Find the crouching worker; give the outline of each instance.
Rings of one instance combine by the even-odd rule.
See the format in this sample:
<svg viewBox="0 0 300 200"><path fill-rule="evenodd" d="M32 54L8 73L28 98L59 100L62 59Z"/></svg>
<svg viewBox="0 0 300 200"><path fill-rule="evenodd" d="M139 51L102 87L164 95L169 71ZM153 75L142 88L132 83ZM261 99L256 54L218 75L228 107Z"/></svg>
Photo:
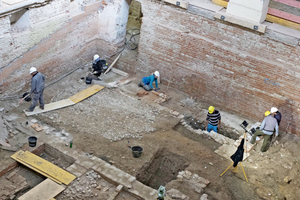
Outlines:
<svg viewBox="0 0 300 200"><path fill-rule="evenodd" d="M95 80L101 80L100 77L101 73L106 71L108 67L108 65L105 60L101 60L98 54L95 54L93 58L93 64L92 66L93 70L92 75L91 77Z"/></svg>
<svg viewBox="0 0 300 200"><path fill-rule="evenodd" d="M274 116L275 114L276 113L271 113L268 111L265 112L265 117L260 127L253 135L250 142L252 144L254 144L257 136L263 136L264 138L263 144L261 148L261 152L266 152L269 145L271 136L272 136L274 130L275 128L275 133L277 137L278 135L278 125L277 121Z"/></svg>
<svg viewBox="0 0 300 200"><path fill-rule="evenodd" d="M149 91L153 89L153 85L152 85L155 80L156 89L154 90L159 90L158 85L157 79L160 75L161 74L157 71L156 70L153 74L147 77L143 77L141 82L140 82L138 86L141 87L142 87L147 91Z"/></svg>

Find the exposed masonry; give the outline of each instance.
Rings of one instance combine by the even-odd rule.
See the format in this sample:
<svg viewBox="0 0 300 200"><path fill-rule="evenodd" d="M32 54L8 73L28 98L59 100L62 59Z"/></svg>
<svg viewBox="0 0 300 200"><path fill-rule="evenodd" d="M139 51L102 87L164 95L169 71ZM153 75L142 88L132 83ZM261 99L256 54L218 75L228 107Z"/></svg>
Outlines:
<svg viewBox="0 0 300 200"><path fill-rule="evenodd" d="M177 88L187 93L205 103L217 106L227 111L231 111L251 118L257 121L262 120L262 113L275 105L281 112L283 117L280 129L285 130L290 120L289 132L300 134L300 123L298 119L300 100L298 93L300 89L300 67L299 63L300 55L299 39L291 36L283 37L284 33L278 33L271 29L264 35L239 26L216 20L210 17L212 13L208 11L207 15L201 14L195 8L192 12L170 5L155 1L140 0L142 5L143 19L139 43L138 58L136 62L123 57L119 61L117 66L125 71L133 73L146 74L158 69L162 74L162 82L168 83L170 80L170 86ZM280 39L275 40L275 36ZM290 122L292 113L293 117ZM134 68L131 66L139 66Z"/></svg>
<svg viewBox="0 0 300 200"><path fill-rule="evenodd" d="M29 6L24 6L25 12L19 19L12 23L9 15L1 15L0 20L0 92L4 95L9 95L14 94L29 86L29 78L28 70L31 66L35 66L40 71L46 74L48 82L52 80L74 68L91 61L93 54L97 53L102 56L111 54L116 52L122 47L126 32L126 28L128 12L128 3L124 0L120 0L101 2L92 0L83 2L78 0L71 1L65 0L54 0L41 7ZM10 13L12 17L14 14L15 10Z"/></svg>
<svg viewBox="0 0 300 200"><path fill-rule="evenodd" d="M133 59L124 53L115 66L131 73L147 74L157 70L161 71L163 82L170 81L170 85L188 93L205 103L217 106L227 111L231 111L257 120L261 118L261 113L275 105L282 112L283 118L280 129L284 131L290 121L289 131L300 135L300 123L298 118L300 101L299 96L300 84L300 71L299 58L300 52L298 32L294 32L288 36L283 32L277 31L274 25L268 25L269 29L265 34L260 34L242 27L213 19L214 12L190 4L187 10L159 1L140 0L143 14L141 32L137 57ZM12 24L9 15L0 17L0 94L5 95L14 94L28 88L30 77L28 73L29 66L34 66L46 75L48 81L53 80L71 69L91 61L93 54L110 55L121 49L124 41L128 12L128 5L125 0L95 1L82 2L77 0L71 2L64 0L55 0L39 7L30 6L29 10L24 13L20 19L23 23L17 21Z"/></svg>

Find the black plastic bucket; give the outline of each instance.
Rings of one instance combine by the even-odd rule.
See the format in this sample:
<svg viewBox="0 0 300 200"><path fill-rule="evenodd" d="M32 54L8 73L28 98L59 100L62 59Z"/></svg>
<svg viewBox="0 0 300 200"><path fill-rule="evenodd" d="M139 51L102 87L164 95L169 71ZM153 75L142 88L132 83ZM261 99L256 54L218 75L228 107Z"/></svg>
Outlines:
<svg viewBox="0 0 300 200"><path fill-rule="evenodd" d="M91 84L92 82L92 77L86 77L86 84Z"/></svg>
<svg viewBox="0 0 300 200"><path fill-rule="evenodd" d="M31 147L35 147L36 146L37 138L34 136L32 136L28 138L29 146Z"/></svg>
<svg viewBox="0 0 300 200"><path fill-rule="evenodd" d="M29 93L30 92L27 92L23 94L23 99L26 95L27 97L24 99L24 100L28 102L31 101L31 96L29 96L31 95L27 96Z"/></svg>
<svg viewBox="0 0 300 200"><path fill-rule="evenodd" d="M139 146L135 146L131 147L133 157L138 158L140 157L143 151L143 148Z"/></svg>

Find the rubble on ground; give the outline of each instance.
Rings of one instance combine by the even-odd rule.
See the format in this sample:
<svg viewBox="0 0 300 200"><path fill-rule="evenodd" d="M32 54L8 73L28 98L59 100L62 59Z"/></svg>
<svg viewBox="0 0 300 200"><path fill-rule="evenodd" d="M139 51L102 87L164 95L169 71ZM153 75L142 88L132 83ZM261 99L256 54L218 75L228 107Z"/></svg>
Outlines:
<svg viewBox="0 0 300 200"><path fill-rule="evenodd" d="M150 133L156 130L152 125L156 120L156 116L160 114L161 111L147 104L129 96L122 95L118 92L113 90L104 89L96 95L94 95L82 102L73 106L67 107L68 111L59 110L40 114L44 117L47 117L53 120L53 123L61 123L67 126L69 125L81 132L90 133L94 135L100 135L113 142L124 139L134 138L141 139L144 133ZM67 91L60 91L56 97L52 98L52 102L57 101L66 96L71 96L71 93L76 93L79 88L74 88ZM72 122L76 121L75 118L78 118L78 114L84 118L83 123L77 124ZM72 113L75 115L69 115L65 113ZM103 113L107 113L104 116Z"/></svg>

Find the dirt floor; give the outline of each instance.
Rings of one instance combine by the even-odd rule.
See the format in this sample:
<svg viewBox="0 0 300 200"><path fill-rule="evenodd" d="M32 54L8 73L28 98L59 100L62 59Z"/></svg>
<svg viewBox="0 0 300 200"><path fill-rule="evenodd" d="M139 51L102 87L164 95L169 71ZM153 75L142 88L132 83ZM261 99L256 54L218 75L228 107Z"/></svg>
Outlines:
<svg viewBox="0 0 300 200"><path fill-rule="evenodd" d="M165 185L167 189L175 188L192 199L199 199L203 192L208 194L208 199L244 200L263 199L299 199L300 193L299 137L288 133L280 135L276 143L265 153L261 153L258 146L251 151L251 155L243 163L249 182L247 183L239 165L237 173L230 170L220 177L221 173L231 164L231 160L221 157L213 151L221 145L208 136L195 134L178 123L180 119L168 112L166 108L177 111L185 115L190 123L192 118L196 120L196 128L203 128L208 105L198 101L181 92L162 84L160 92L167 94L172 99L160 105L152 101L158 97L152 93L142 98L136 96L136 92L142 89L137 86L138 78L129 84L115 88L105 88L96 94L73 106L68 107L31 117L26 117L22 110L29 107L30 103L25 102L18 106L18 99L10 101L2 101L0 106L5 108L0 114L4 117L11 117L10 123L23 128L30 132L26 134L21 132L15 135L11 134L8 142L19 148L27 142L28 134L37 135L41 138L46 135L50 135L64 139L67 145L72 140L74 149L79 148L88 154L96 156L112 164L131 175L137 176L138 180L157 189L161 185ZM53 85L45 89L45 102L49 103L67 98L89 87L81 78L86 76L88 69L84 68L77 71ZM238 125L245 119L232 113L227 113L218 108L221 112L223 122L221 132L225 135L234 139L242 133L242 129ZM193 187L176 180L178 172L187 170L209 180L209 184L200 195ZM93 84L107 85L107 83L122 79L122 77L111 72L102 77L102 81L94 81ZM1 168L5 165L13 151L0 150ZM29 127L32 119L36 119L41 126L46 127L44 131L38 133ZM131 149L127 146L141 146L143 150L142 156L138 158L133 158ZM72 193L77 184L86 185L88 181L88 177L75 183L67 192ZM129 199L126 193L118 199ZM93 181L102 181L97 176ZM65 199L63 194L57 199ZM89 172L89 176L94 176L93 172ZM94 195L97 190L91 189ZM72 199L80 199L74 195ZM108 185L103 187L113 187Z"/></svg>

